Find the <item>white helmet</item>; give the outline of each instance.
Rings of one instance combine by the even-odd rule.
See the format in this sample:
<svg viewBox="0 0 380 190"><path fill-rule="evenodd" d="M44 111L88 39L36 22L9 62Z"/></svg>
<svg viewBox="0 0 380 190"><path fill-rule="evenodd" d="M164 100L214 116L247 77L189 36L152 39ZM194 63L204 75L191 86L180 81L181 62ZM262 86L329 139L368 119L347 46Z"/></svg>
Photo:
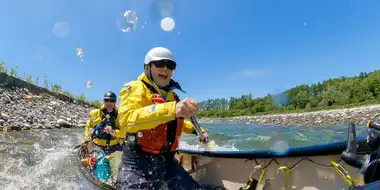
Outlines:
<svg viewBox="0 0 380 190"><path fill-rule="evenodd" d="M171 50L168 49L163 47L157 47L153 48L146 54L144 63L145 65L148 64L153 61L166 60L170 60L174 62L175 62L175 60L171 51Z"/></svg>

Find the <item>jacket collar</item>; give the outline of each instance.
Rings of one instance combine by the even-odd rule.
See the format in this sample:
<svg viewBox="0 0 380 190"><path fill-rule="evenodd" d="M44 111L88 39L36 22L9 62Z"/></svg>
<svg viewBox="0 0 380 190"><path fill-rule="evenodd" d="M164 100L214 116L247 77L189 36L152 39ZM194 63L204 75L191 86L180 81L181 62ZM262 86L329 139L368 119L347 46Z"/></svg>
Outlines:
<svg viewBox="0 0 380 190"><path fill-rule="evenodd" d="M166 92L173 91L171 90L177 89L183 92L183 93L187 93L181 88L180 84L172 79L171 79L168 86L165 87L161 89L161 90L168 91ZM151 85L155 88L157 92L160 92L160 89L159 89L157 85L153 84L152 82L147 76L145 72L143 72L138 78L138 80L143 81Z"/></svg>
<svg viewBox="0 0 380 190"><path fill-rule="evenodd" d="M103 103L102 106L101 105L100 110L104 110L105 108ZM115 104L114 110L117 111L118 111L118 108Z"/></svg>

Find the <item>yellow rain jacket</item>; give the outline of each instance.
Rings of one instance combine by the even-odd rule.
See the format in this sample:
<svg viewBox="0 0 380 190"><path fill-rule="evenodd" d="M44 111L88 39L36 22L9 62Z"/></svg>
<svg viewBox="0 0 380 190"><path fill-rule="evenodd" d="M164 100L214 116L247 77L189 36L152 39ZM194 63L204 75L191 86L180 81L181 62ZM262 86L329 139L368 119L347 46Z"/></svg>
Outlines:
<svg viewBox="0 0 380 190"><path fill-rule="evenodd" d="M141 130L147 130L151 129L175 119L176 101L174 95L173 88L167 92L159 89L154 85L150 81L144 71L138 78L138 80L127 82L122 88L119 95L120 101L120 106L118 116L118 120L122 131L130 133L135 133ZM153 107L152 98L153 94L152 93L143 82L143 81L153 86L160 95L166 97L167 102L158 104ZM196 134L194 127L190 121L184 119L184 125L183 132L190 134ZM181 90L179 86L177 89ZM202 133L204 130L202 127Z"/></svg>
<svg viewBox="0 0 380 190"><path fill-rule="evenodd" d="M105 109L103 104L100 109L95 109L90 111L89 118L86 124L85 131L85 139L90 139L92 134L91 134L89 129L92 128L94 128L101 123L102 119L100 113L101 115L101 110ZM112 146L117 144L118 142L119 144L118 138L122 138L126 135L124 133L123 135L121 131L119 128L119 124L117 118L115 122L116 126L116 129L114 129L114 135L116 138L111 140L109 145ZM108 141L104 139L94 138L93 141L96 145L102 146L106 146L106 142ZM118 111L118 108L115 106L114 110Z"/></svg>

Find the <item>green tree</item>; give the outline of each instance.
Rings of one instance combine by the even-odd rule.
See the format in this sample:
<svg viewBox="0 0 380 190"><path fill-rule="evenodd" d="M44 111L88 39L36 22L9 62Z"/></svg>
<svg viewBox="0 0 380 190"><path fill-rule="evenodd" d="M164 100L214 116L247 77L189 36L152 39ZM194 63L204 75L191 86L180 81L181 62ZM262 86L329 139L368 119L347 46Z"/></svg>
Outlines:
<svg viewBox="0 0 380 190"><path fill-rule="evenodd" d="M32 76L31 75L27 75L25 78L25 81L32 84L33 83L32 80Z"/></svg>
<svg viewBox="0 0 380 190"><path fill-rule="evenodd" d="M62 87L59 85L57 84L53 84L55 85L51 85L51 91L57 93L63 92L62 91Z"/></svg>
<svg viewBox="0 0 380 190"><path fill-rule="evenodd" d="M303 84L274 95L270 94L264 97L253 98L252 94L244 95L237 97L211 99L200 102L199 104L202 111L198 115L202 117L227 117L243 115L250 115L274 113L294 112L305 111L311 111L320 109L324 109L371 104L380 102L380 70L374 70L372 73L360 72L358 76L348 77L344 76L336 78L330 78L314 84Z"/></svg>
<svg viewBox="0 0 380 190"><path fill-rule="evenodd" d="M5 62L2 62L1 60L0 65L0 73L6 73L6 71Z"/></svg>
<svg viewBox="0 0 380 190"><path fill-rule="evenodd" d="M39 77L36 77L35 82L35 83L38 87L39 83Z"/></svg>
<svg viewBox="0 0 380 190"><path fill-rule="evenodd" d="M48 84L47 73L44 73L44 86L47 90L48 88Z"/></svg>

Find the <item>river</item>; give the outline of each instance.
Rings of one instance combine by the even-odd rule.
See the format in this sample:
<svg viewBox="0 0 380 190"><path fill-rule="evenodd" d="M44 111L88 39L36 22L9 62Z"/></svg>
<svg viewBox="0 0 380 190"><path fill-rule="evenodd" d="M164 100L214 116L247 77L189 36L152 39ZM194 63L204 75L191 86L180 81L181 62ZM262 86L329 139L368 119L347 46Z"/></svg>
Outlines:
<svg viewBox="0 0 380 190"><path fill-rule="evenodd" d="M11 190L20 189L95 189L84 177L79 174L74 158L76 154L73 150L83 136L83 129L52 129L54 130L27 131L0 133L0 187ZM234 124L223 125L219 124L207 124L206 129L208 132L210 140L214 140L216 144L215 150L252 150L275 149L285 146L293 147L320 144L345 140L347 136L347 125L333 126L293 127ZM196 138L192 135L184 135L181 140L180 147L184 149L197 149L202 148L195 142ZM364 136L365 128L361 125L357 125L357 136Z"/></svg>

